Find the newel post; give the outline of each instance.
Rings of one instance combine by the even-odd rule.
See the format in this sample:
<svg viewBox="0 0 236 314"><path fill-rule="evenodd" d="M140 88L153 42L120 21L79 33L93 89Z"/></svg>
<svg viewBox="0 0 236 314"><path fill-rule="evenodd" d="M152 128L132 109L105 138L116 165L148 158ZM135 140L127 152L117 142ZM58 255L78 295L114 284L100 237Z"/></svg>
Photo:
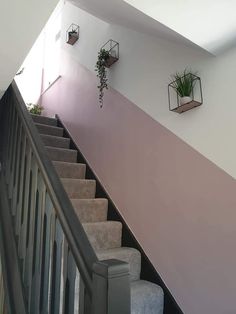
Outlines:
<svg viewBox="0 0 236 314"><path fill-rule="evenodd" d="M94 264L93 269L93 285L92 308L92 314L131 314L130 297L130 291L129 268L129 264L115 259L100 261Z"/></svg>

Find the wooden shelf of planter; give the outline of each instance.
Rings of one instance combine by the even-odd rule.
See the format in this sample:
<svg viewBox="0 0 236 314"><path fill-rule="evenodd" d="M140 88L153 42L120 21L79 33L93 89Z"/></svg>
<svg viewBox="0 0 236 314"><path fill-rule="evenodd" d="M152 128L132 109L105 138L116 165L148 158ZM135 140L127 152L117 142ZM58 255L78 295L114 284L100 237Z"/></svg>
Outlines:
<svg viewBox="0 0 236 314"><path fill-rule="evenodd" d="M79 35L77 34L69 34L67 43L71 45L74 45L77 41L79 37Z"/></svg>
<svg viewBox="0 0 236 314"><path fill-rule="evenodd" d="M177 107L173 109L171 109L171 111L179 113L182 113L187 111L195 107L197 107L201 105L202 105L202 103L197 101L194 101L194 100L190 102L182 105L180 105Z"/></svg>
<svg viewBox="0 0 236 314"><path fill-rule="evenodd" d="M108 59L106 61L105 66L108 68L112 67L110 66L112 65L119 60L118 58L110 55Z"/></svg>

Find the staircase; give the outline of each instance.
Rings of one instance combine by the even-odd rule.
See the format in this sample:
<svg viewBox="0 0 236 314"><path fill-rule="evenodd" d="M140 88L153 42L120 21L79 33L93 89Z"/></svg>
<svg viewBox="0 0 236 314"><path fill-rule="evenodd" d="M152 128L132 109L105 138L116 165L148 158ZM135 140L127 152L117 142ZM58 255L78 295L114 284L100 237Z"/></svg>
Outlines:
<svg viewBox="0 0 236 314"><path fill-rule="evenodd" d="M130 271L131 297L131 314L162 314L163 310L164 300L163 291L161 287L148 281L140 280L141 264L141 253L136 249L122 246L122 223L117 221L111 221L107 220L108 204L108 200L101 198L95 198L96 192L96 180L86 179L86 165L81 163L77 163L77 150L70 149L70 138L64 137L65 132L63 128L58 126L57 119L39 116L35 115L31 115L46 148L47 153L53 164L70 199L74 209L78 217L99 260L117 259L128 263Z"/></svg>

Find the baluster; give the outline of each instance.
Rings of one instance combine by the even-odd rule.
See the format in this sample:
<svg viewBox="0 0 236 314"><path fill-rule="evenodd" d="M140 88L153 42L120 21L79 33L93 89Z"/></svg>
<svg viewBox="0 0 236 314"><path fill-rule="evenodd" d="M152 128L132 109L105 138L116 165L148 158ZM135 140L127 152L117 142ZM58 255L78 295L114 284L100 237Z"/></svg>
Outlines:
<svg viewBox="0 0 236 314"><path fill-rule="evenodd" d="M16 205L17 207L16 212L16 216L15 233L17 237L20 235L21 219L22 208L23 202L24 187L25 183L26 164L26 154L27 144L25 132L22 129L22 139L21 154L19 159L20 163L20 168L19 170L17 195Z"/></svg>
<svg viewBox="0 0 236 314"><path fill-rule="evenodd" d="M7 177L7 165L9 153L10 132L12 130L9 128L11 121L12 111L13 105L12 107L9 103L6 110L6 119L4 118L3 138L2 136L3 143L3 166L4 176ZM8 97L9 99L9 96Z"/></svg>
<svg viewBox="0 0 236 314"><path fill-rule="evenodd" d="M13 144L11 160L10 171L9 188L9 195L12 202L13 194L13 184L15 173L14 171L15 169L16 155L18 154L16 153L19 137L18 139L19 133L19 121L18 114L16 114L15 120L14 131L13 140ZM13 216L13 213L12 214Z"/></svg>
<svg viewBox="0 0 236 314"><path fill-rule="evenodd" d="M35 244L35 239L34 238L37 220L38 209L39 195L37 191L38 171L38 166L35 159L34 155L32 155L31 164L31 177L29 195L31 195L29 198L27 218L26 239L25 245L26 251L26 256L23 268L24 276L24 282L28 289L30 295L31 288L32 270L33 249ZM30 306L30 298L29 301Z"/></svg>
<svg viewBox="0 0 236 314"><path fill-rule="evenodd" d="M10 123L8 127L10 128L10 132L8 146L9 146L7 159L6 164L7 165L6 172L6 182L8 185L10 178L10 170L12 155L13 144L14 138L14 134L15 120L16 112L15 108L12 108L12 113L11 118L9 122Z"/></svg>
<svg viewBox="0 0 236 314"><path fill-rule="evenodd" d="M53 251L52 270L52 276L50 293L51 297L50 304L50 313L53 314L59 314L60 310L60 305L61 305L60 301L61 291L61 280L62 258L62 254L63 236L63 232L59 221L57 217L56 219L55 230L55 235L53 247Z"/></svg>
<svg viewBox="0 0 236 314"><path fill-rule="evenodd" d="M29 208L31 200L31 192L30 194L32 183L32 178L31 163L32 153L31 149L29 145L27 145L26 156L24 179L23 198L22 210L21 215L20 229L19 246L19 257L24 260L23 261L23 265L26 257L26 239L28 222L28 218Z"/></svg>
<svg viewBox="0 0 236 314"><path fill-rule="evenodd" d="M92 302L90 295L89 295L87 290L82 279L79 274L79 281L78 286L80 287L76 290L78 290L79 306L79 314L91 314L91 310Z"/></svg>
<svg viewBox="0 0 236 314"><path fill-rule="evenodd" d="M78 313L79 299L78 291L77 286L78 288L80 277L79 279L79 274L76 273L76 265L72 254L69 248L67 251L67 261L65 267L66 271L65 284L65 303L64 312L62 313L71 314Z"/></svg>
<svg viewBox="0 0 236 314"><path fill-rule="evenodd" d="M51 287L51 279L52 257L52 251L54 240L55 219L55 215L53 212L53 206L48 192L46 192L45 206L45 210L43 226L43 235L42 252L42 256L41 275L42 273L40 288L40 313L50 313L49 308L50 300L49 296L49 292Z"/></svg>
<svg viewBox="0 0 236 314"><path fill-rule="evenodd" d="M15 216L16 214L17 193L18 192L19 180L20 164L21 164L20 159L21 154L22 150L22 126L19 122L19 136L17 142L17 149L15 167L14 171L13 190L12 206L11 210L13 215Z"/></svg>
<svg viewBox="0 0 236 314"><path fill-rule="evenodd" d="M39 314L40 291L41 277L42 272L41 268L42 264L42 258L44 258L43 245L45 241L46 229L44 223L46 223L46 219L44 220L45 198L46 188L44 183L40 171L38 174L37 190L36 203L36 208L35 225L35 229L33 248L32 272L32 277L31 288L29 292L30 308L29 313Z"/></svg>

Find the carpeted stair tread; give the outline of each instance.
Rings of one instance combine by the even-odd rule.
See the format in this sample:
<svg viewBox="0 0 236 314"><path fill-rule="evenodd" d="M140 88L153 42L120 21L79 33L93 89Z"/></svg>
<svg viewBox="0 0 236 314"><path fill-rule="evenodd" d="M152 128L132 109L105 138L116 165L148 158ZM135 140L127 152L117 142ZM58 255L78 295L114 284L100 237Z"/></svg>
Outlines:
<svg viewBox="0 0 236 314"><path fill-rule="evenodd" d="M44 134L56 136L60 136L63 137L64 129L60 127L51 126L43 124L35 123L35 124L38 129L40 134Z"/></svg>
<svg viewBox="0 0 236 314"><path fill-rule="evenodd" d="M76 179L66 178L62 178L61 180L66 191L70 199L91 199L95 198L96 186L96 181L94 180Z"/></svg>
<svg viewBox="0 0 236 314"><path fill-rule="evenodd" d="M93 246L94 250L96 251L105 249L109 249L121 247L122 228L122 224L120 222L114 221L105 221L107 222L85 223L84 222L83 226L92 246Z"/></svg>
<svg viewBox="0 0 236 314"><path fill-rule="evenodd" d="M57 136L42 134L41 133L41 137L45 146L49 146L53 147L64 148L69 149L70 145L70 139L68 138L61 137Z"/></svg>
<svg viewBox="0 0 236 314"><path fill-rule="evenodd" d="M53 126L57 126L57 119L43 116L39 115L31 114L31 116L34 122L36 123L48 125Z"/></svg>
<svg viewBox="0 0 236 314"><path fill-rule="evenodd" d="M68 178L83 179L85 178L86 166L85 164L79 163L74 163L59 161L53 161L53 164L60 178Z"/></svg>
<svg viewBox="0 0 236 314"><path fill-rule="evenodd" d="M49 158L53 161L61 161L75 163L77 162L77 152L76 150L61 148L46 146L46 148Z"/></svg>
<svg viewBox="0 0 236 314"><path fill-rule="evenodd" d="M107 219L108 203L107 199L101 199L97 198L95 199L71 199L72 204L79 218L80 222L84 223L91 222L99 222L106 221Z"/></svg>
<svg viewBox="0 0 236 314"><path fill-rule="evenodd" d="M163 314L164 295L161 287L148 281L138 280L139 281L135 281L131 282L131 314Z"/></svg>
<svg viewBox="0 0 236 314"><path fill-rule="evenodd" d="M140 279L141 265L141 255L139 251L133 248L127 247L122 247L118 248L105 250L100 250L96 252L98 259L100 260L115 259L123 261L128 263L130 267L130 279L131 281L138 280Z"/></svg>

